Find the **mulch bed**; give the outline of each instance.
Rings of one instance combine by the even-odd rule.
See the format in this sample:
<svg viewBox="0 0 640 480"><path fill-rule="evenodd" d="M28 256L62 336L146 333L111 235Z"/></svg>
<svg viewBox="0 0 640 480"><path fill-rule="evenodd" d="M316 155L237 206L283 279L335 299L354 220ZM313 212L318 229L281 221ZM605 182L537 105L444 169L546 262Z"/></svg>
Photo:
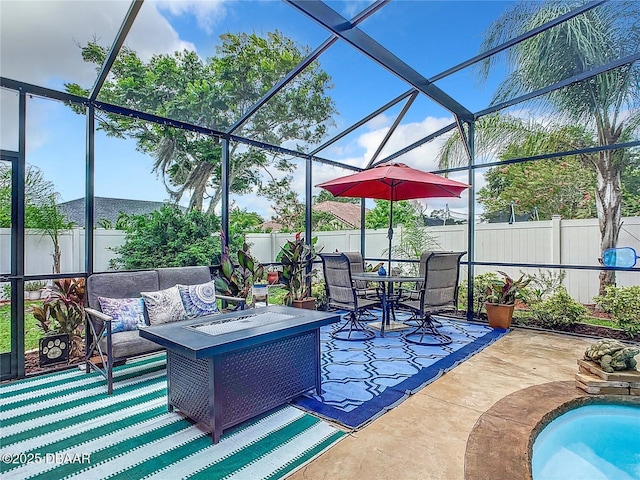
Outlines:
<svg viewBox="0 0 640 480"><path fill-rule="evenodd" d="M83 351L71 357L68 363L53 365L49 365L42 367L39 364L39 354L38 350L25 352L25 373L27 376L37 374L50 373L70 368L71 367L77 366L84 362L84 348Z"/></svg>
<svg viewBox="0 0 640 480"><path fill-rule="evenodd" d="M632 342L636 343L640 342L640 338L633 338L621 329L583 323L579 323L571 326L557 326L553 328L545 328L545 330L549 330L593 337L614 339L625 342ZM608 320L613 320L611 315L596 308L596 305L590 304L584 306L588 308L590 317L598 318ZM514 321L516 325L536 328L540 328L530 321L519 319ZM526 307L522 307L518 309L526 309Z"/></svg>

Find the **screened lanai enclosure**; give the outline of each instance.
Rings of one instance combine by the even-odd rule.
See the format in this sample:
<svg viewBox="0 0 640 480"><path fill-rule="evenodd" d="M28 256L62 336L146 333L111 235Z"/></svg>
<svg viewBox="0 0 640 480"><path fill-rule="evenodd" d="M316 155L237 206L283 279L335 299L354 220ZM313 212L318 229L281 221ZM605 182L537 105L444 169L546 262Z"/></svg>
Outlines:
<svg viewBox="0 0 640 480"><path fill-rule="evenodd" d="M415 260L406 250L432 249L466 251L461 279L471 286L478 274L501 270L517 276L523 271L561 280L571 296L588 305L608 285L640 285L640 267L614 268L601 265L602 251L614 247L640 248L640 7L636 1L249 1L1 1L1 27L2 195L0 270L7 312L2 334L2 379L25 376L25 342L37 332L24 323L32 307L21 294L33 282L82 277L105 270L155 267L153 258L133 266L116 258L126 239L126 214L156 212L161 204L178 205L179 215L207 215L219 249L246 236L260 262L275 263L274 253L291 234L301 230L307 243L317 236L325 251L359 250L371 263L386 258L388 203L353 199L360 208L359 228L347 231L323 228L314 205L327 200L316 184L388 162L398 162L472 185L460 198L418 200L405 207L414 217L398 215L394 255L400 266ZM199 244L188 254L173 255L185 264L202 263ZM467 318L473 318L473 288L465 289ZM177 228L174 224L143 239L147 244ZM418 219L418 241L409 218ZM282 232L263 232L269 222Z"/></svg>

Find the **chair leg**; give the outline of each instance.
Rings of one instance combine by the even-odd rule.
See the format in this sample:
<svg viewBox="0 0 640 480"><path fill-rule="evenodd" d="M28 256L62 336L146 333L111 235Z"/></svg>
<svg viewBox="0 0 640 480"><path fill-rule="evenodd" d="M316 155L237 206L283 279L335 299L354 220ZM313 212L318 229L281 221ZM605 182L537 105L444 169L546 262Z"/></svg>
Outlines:
<svg viewBox="0 0 640 480"><path fill-rule="evenodd" d="M416 320L420 321L419 325L413 330L404 334L403 333L403 338L408 342L421 345L433 346L452 344L452 339L448 336L438 332L431 315L426 315L422 318L416 318Z"/></svg>
<svg viewBox="0 0 640 480"><path fill-rule="evenodd" d="M375 337L375 333L369 329L366 325L359 321L359 317L354 312L350 312L347 316L346 320L341 324L331 333L331 337L338 340L355 341L361 341L373 339Z"/></svg>

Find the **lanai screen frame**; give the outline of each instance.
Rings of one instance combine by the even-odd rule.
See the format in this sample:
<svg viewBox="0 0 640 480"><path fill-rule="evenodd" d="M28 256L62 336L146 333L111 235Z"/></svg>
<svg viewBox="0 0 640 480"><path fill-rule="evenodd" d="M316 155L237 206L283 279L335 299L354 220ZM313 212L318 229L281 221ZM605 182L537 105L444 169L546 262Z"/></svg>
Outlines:
<svg viewBox="0 0 640 480"><path fill-rule="evenodd" d="M543 25L456 65L427 79L358 28L358 24L386 5L390 0L378 0L348 21L321 1L283 0L290 6L328 30L329 37L274 86L226 131L219 131L98 101L97 97L144 1L133 0L88 97L82 97L0 76L0 87L19 92L17 172L14 176L14 189L18 191L18 205L24 205L26 95L43 97L84 106L86 113L85 271L64 274L29 276L28 280L73 277L86 277L94 272L94 235L95 111L99 110L216 137L222 140L222 197L221 220L223 231L228 239L229 205L229 142L234 141L305 160L305 239L311 239L312 168L315 162L355 171L364 169L319 156L320 152L381 113L405 100L404 105L366 168L391 161L455 129L460 132L470 161L467 166L438 170L432 173L447 173L467 170L469 184L468 231L467 278L468 282L467 319L473 318L473 280L474 266L534 267L555 269L624 270L601 266L486 262L474 261L475 222L475 195L474 174L476 169L613 149L622 149L640 146L640 141L547 154L475 165L474 124L479 118L608 71L640 60L640 53L619 59L538 90L473 113L437 87L435 82L496 54L540 33L603 4L609 0L591 1ZM407 83L409 89L308 153L301 152L239 136L235 133L256 111L290 82L307 66L338 41L345 42ZM454 122L382 159L377 158L414 99L421 93L453 114ZM12 238L12 250L24 254L24 208L17 208L17 219ZM12 265L11 275L3 280L10 280L14 291L22 291L26 279L21 265ZM24 376L24 345L17 342L18 377ZM361 250L364 255L364 199L361 210ZM15 152L2 151L2 158L12 156ZM24 335L24 325L13 333ZM630 270L640 272L639 267Z"/></svg>

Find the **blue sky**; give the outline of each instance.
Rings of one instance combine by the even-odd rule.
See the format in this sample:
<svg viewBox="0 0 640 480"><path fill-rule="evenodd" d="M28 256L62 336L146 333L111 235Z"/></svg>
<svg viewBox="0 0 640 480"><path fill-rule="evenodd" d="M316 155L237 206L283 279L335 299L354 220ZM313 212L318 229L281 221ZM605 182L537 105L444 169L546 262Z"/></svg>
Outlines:
<svg viewBox="0 0 640 480"><path fill-rule="evenodd" d="M65 82L77 82L88 87L94 82L95 70L81 61L78 46L96 37L103 45L110 45L129 5L127 1L24 1L2 0L0 4L1 32L1 75L57 89ZM277 29L300 44L314 48L329 36L325 30L281 1L232 1L202 2L185 0L170 2L158 0L145 3L125 43L144 58L185 48L194 50L203 58L213 56L221 33L242 31L263 34ZM483 31L513 2L491 1L400 1L391 2L360 25L361 29L428 78L478 53ZM54 182L63 199L68 200L84 196L84 119L62 105L42 99L29 99L27 160L43 169L46 178ZM336 127L329 134L334 135L406 90L409 86L347 45L340 42L320 57L321 65L331 76L335 86L329 93L337 105ZM161 179L150 173L153 160L137 152L133 142L106 138L100 134L96 141L96 195L157 201L168 198ZM334 160L364 167L400 109L400 104L320 154ZM451 114L421 95L406 116L381 158L451 122ZM493 77L484 85L478 85L474 71L467 69L436 84L473 112L486 107L497 82ZM2 148L11 148L15 144L16 100L12 92L2 91ZM433 170L439 142L432 142L399 160L426 170ZM271 211L267 201L255 196L233 199L238 205L256 211L268 219ZM332 1L327 4L349 19L368 5L365 1ZM314 171L314 184L349 172L319 165ZM429 201L428 208L442 208L447 202L454 211L464 209L468 200ZM302 195L305 175L298 175L294 186Z"/></svg>

